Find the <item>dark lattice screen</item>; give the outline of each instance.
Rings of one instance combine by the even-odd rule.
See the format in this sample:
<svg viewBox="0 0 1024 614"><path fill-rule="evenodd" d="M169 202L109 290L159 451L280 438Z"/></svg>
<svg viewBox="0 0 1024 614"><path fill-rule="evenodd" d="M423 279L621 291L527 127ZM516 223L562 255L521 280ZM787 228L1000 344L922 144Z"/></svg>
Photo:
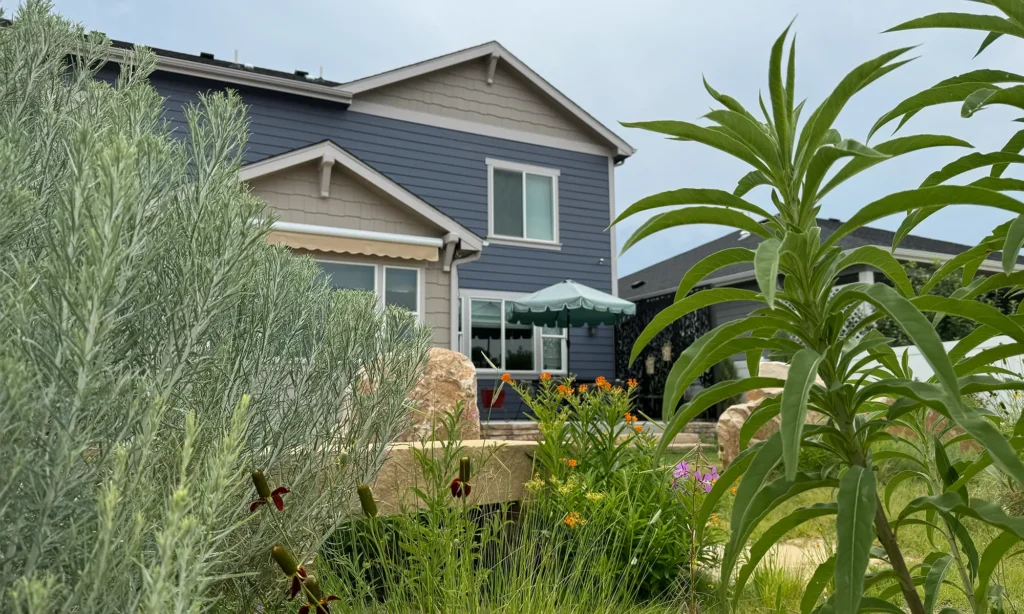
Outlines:
<svg viewBox="0 0 1024 614"><path fill-rule="evenodd" d="M660 418L665 381L672 366L682 351L711 328L710 310L706 308L689 314L678 320L657 335L638 358L632 368L628 367L629 357L635 340L650 321L662 310L673 303L673 294L636 300L637 312L635 316L618 324L615 329L616 375L619 379L635 378L640 386L639 409L652 418ZM699 381L702 386L709 386L712 382L712 372L708 371L702 375ZM648 374L648 363L653 356L653 374ZM711 409L707 418L717 418L717 410ZM670 352L668 361L664 360L666 351ZM664 346L670 344L670 350Z"/></svg>

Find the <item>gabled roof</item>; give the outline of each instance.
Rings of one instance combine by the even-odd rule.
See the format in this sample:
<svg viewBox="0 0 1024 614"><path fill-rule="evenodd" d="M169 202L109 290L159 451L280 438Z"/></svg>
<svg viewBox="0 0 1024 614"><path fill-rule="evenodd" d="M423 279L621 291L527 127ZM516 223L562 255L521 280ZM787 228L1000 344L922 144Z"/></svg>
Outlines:
<svg viewBox="0 0 1024 614"><path fill-rule="evenodd" d="M495 40L487 43L338 85L338 89L344 90L354 96L369 91L477 59L488 57L495 61L503 61L519 75L538 89L555 103L580 121L615 148L619 156L628 157L636 150L624 140L589 114L515 56Z"/></svg>
<svg viewBox="0 0 1024 614"><path fill-rule="evenodd" d="M681 277L695 264L704 258L723 249L738 247L756 248L760 239L742 231L737 231L703 244L693 249L622 277L619 281L620 297L632 299L654 296L676 291ZM938 260L946 260L967 250L971 246L909 234L903 240L893 254L898 260L928 263ZM846 250L868 245L873 245L890 249L896 234L892 231L870 227L862 227L840 239L836 244ZM714 276L701 282L701 286L726 284L753 279L753 268L751 264L741 263L715 271ZM817 222L823 239L831 235L842 224L839 220L818 218ZM994 272L1002 271L1001 256L996 252L988 257L988 262L982 264L980 270ZM1024 257L1018 257L1018 269L1024 267Z"/></svg>
<svg viewBox="0 0 1024 614"><path fill-rule="evenodd" d="M240 180L247 181L312 161L318 161L322 164L338 164L403 205L446 231L455 235L462 241L464 250L479 251L483 246L483 240L474 233L370 166L328 139L308 146L293 150L244 166L239 172Z"/></svg>

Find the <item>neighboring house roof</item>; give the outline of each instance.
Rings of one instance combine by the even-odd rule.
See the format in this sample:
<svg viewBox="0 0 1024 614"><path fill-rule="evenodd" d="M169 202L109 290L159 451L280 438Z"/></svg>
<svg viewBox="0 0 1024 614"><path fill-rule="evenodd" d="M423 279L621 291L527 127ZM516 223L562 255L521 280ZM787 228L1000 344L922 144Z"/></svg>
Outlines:
<svg viewBox="0 0 1024 614"><path fill-rule="evenodd" d="M614 147L620 157L627 157L635 153L635 148L597 120L529 67L495 40L480 45L419 62L371 76L341 84L337 86L355 96L366 92L480 58L490 58L490 74L492 78L497 62L503 61L520 76L536 87L550 99L584 124L605 141Z"/></svg>
<svg viewBox="0 0 1024 614"><path fill-rule="evenodd" d="M340 165L361 179L389 196L399 203L461 240L465 250L478 251L483 248L483 239L434 207L411 193L395 182L331 141L326 140L308 146L293 150L244 166L239 174L241 180L248 181L302 164L317 161L329 170L334 164ZM330 183L328 173L326 185ZM327 189L323 183L321 190Z"/></svg>
<svg viewBox="0 0 1024 614"><path fill-rule="evenodd" d="M742 231L736 231L619 279L620 297L634 299L656 296L675 291L683 274L702 259L718 251L733 247L755 248L759 242L758 238ZM900 260L927 263L957 255L971 247L966 245L914 235L907 235L893 254ZM846 250L872 244L890 249L895 235L893 231L870 227L862 227L840 239L836 244ZM753 279L753 268L751 264L744 263L726 267L715 272L713 277L703 280L700 285L716 285ZM817 222L821 230L822 239L831 235L841 224L840 220L819 218ZM991 263L982 264L981 270L1001 271L1000 254L992 254L988 258ZM1024 257L1018 257L1018 268L1024 268Z"/></svg>

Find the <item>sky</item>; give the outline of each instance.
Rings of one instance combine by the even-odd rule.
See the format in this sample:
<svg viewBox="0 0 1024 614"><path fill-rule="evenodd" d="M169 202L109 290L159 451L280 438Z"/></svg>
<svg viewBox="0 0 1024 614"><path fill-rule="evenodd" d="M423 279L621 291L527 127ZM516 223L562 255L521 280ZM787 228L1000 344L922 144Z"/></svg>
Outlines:
<svg viewBox="0 0 1024 614"><path fill-rule="evenodd" d="M918 45L909 55L919 58L876 82L853 99L835 125L844 137L863 141L875 120L903 99L953 75L981 68L1024 71L1024 41L1004 37L977 58L973 56L984 34L959 31L917 31L883 34L884 30L912 18L939 11L982 12L984 5L964 0L860 0L853 2L810 0L631 0L518 0L514 2L391 0L356 1L348 0L179 0L171 5L157 1L56 0L56 11L112 38L190 53L210 52L221 58L232 58L236 49L241 62L289 71L298 69L336 81L347 81L495 39L638 150L616 173L616 207L620 211L646 195L686 186L731 190L749 167L727 155L695 143L669 141L655 134L621 127L617 122L670 119L698 122L714 103L702 87L702 77L756 113L758 91L767 91L768 53L773 42L791 20L797 37L797 93L809 100L805 118L851 68L890 49ZM821 216L846 220L864 204L894 191L914 188L931 172L966 152L948 148L912 154L878 165L827 196ZM997 151L1020 125L1010 122L1023 113L997 108L963 120L955 104L922 111L899 134L949 134L971 142L979 152ZM619 275L628 274L731 231L713 226L687 226L647 238L619 258ZM978 241L1007 216L996 211L957 206L927 219L914 233L967 244ZM618 230L619 245L644 218L623 221ZM768 191L762 187L747 198L772 210ZM902 218L895 215L874 225L895 230ZM883 141L891 131L882 130L871 142Z"/></svg>

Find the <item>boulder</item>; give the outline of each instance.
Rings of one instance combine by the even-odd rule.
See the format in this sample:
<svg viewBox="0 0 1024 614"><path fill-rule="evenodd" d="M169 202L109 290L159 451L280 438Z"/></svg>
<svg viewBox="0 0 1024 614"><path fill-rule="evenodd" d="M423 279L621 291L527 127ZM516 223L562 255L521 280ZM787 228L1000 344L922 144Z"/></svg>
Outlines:
<svg viewBox="0 0 1024 614"><path fill-rule="evenodd" d="M746 394L746 402L729 407L719 418L716 429L719 449L719 460L723 467L732 462L740 452L740 430L753 411L766 399L775 397L782 393L782 388L764 388L750 391ZM789 364L772 361L761 361L759 368L759 376L786 379L788 375ZM777 415L761 426L751 439L751 443L765 440L780 429L781 417ZM805 422L812 424L821 422L824 417L816 412L808 411ZM818 385L825 385L821 379L817 378Z"/></svg>
<svg viewBox="0 0 1024 614"><path fill-rule="evenodd" d="M432 348L420 380L410 393L409 398L414 404L412 425L401 437L401 441L439 440L448 438L443 425L444 413L454 409L457 402L462 401L464 409L460 426L462 440L477 440L482 437L477 402L477 387L475 370L469 359L462 353L442 348Z"/></svg>

